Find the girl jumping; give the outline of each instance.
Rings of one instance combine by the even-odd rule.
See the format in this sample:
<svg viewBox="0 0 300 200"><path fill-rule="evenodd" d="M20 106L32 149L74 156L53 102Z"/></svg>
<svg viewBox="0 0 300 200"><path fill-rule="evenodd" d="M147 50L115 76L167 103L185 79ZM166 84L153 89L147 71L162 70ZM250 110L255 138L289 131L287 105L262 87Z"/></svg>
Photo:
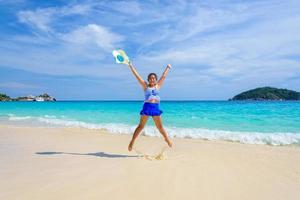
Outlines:
<svg viewBox="0 0 300 200"><path fill-rule="evenodd" d="M148 83L142 79L133 66L129 62L129 67L134 75L135 76L142 87L145 93L145 98L143 106L143 108L140 112L140 122L136 129L135 130L132 138L129 144L128 149L130 152L132 149L135 141L138 136L143 129L144 128L149 116L152 116L156 126L161 134L162 134L165 140L169 147L172 147L172 143L169 138L168 135L164 129L162 123L161 116L160 116L163 112L163 111L159 109L160 98L159 95L159 91L168 73L169 69L171 69L171 65L169 63L167 66L160 79L157 82L157 75L154 73L150 73L148 76Z"/></svg>

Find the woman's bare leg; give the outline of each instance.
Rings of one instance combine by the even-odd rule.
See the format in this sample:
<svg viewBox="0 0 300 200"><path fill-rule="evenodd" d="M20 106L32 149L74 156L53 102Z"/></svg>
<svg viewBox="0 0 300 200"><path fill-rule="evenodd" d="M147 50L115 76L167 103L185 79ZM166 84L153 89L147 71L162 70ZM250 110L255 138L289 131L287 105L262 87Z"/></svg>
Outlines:
<svg viewBox="0 0 300 200"><path fill-rule="evenodd" d="M152 116L152 117L154 121L156 126L160 132L163 136L169 147L172 147L172 143L169 138L168 135L164 129L162 123L161 116Z"/></svg>
<svg viewBox="0 0 300 200"><path fill-rule="evenodd" d="M132 138L130 143L128 147L128 150L131 151L134 144L135 140L143 129L146 123L149 116L145 115L141 115L140 122L136 129L135 130Z"/></svg>

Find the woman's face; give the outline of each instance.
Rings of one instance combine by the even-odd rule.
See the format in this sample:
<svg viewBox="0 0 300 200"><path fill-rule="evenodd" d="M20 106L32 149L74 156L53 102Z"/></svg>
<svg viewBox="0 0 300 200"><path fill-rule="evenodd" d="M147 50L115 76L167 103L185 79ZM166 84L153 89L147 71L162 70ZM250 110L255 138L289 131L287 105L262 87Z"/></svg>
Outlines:
<svg viewBox="0 0 300 200"><path fill-rule="evenodd" d="M155 75L151 75L148 80L150 85L152 85L156 84L156 79Z"/></svg>

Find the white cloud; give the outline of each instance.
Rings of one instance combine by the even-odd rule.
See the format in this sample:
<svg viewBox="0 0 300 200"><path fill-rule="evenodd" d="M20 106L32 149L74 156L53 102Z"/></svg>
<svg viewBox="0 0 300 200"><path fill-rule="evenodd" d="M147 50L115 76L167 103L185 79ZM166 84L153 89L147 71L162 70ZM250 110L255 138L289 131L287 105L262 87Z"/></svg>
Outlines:
<svg viewBox="0 0 300 200"><path fill-rule="evenodd" d="M91 10L91 6L93 5L87 4L74 4L76 5L69 6L65 6L59 9L57 9L57 13L61 16L76 15L87 15Z"/></svg>
<svg viewBox="0 0 300 200"><path fill-rule="evenodd" d="M172 38L173 41L180 41L185 40L198 34L204 32L218 30L222 28L227 26L237 24L246 21L251 15L249 17L249 13L245 12L239 8L239 6L231 8L231 10L227 10L214 8L204 7L200 6L196 11L192 11L188 16L179 21L176 28L175 34Z"/></svg>
<svg viewBox="0 0 300 200"><path fill-rule="evenodd" d="M107 28L103 26L95 24L89 24L89 25L82 27L79 28L69 33L65 34L60 34L62 39L71 43L79 44L96 45L102 48L110 51L115 45L117 43L121 42L124 38L120 35L112 32Z"/></svg>
<svg viewBox="0 0 300 200"><path fill-rule="evenodd" d="M43 31L49 31L50 29L49 24L52 20L53 15L55 11L54 9L38 9L35 11L20 11L18 14L18 15L20 22L27 24L31 26L39 29Z"/></svg>
<svg viewBox="0 0 300 200"><path fill-rule="evenodd" d="M38 29L42 31L51 31L51 23L56 19L60 17L72 15L87 15L91 8L89 4L85 4L81 5L79 4L75 4L77 5L72 5L60 7L39 8L33 11L31 10L19 11L17 14L20 22L24 23Z"/></svg>
<svg viewBox="0 0 300 200"><path fill-rule="evenodd" d="M140 15L142 13L142 9L139 3L138 2L130 1L113 1L112 3L111 1L110 7L114 10L127 15L135 15L133 16Z"/></svg>

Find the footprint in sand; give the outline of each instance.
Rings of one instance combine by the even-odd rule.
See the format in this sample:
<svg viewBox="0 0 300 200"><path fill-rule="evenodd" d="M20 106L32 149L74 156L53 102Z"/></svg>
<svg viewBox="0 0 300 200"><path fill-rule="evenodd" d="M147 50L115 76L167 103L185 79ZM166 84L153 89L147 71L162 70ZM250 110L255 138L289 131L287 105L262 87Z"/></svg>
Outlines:
<svg viewBox="0 0 300 200"><path fill-rule="evenodd" d="M164 155L164 154L168 147L167 148L166 146L162 148L159 154L155 155L152 155L146 154L134 148L134 151L142 157L148 160L164 160L167 158Z"/></svg>

